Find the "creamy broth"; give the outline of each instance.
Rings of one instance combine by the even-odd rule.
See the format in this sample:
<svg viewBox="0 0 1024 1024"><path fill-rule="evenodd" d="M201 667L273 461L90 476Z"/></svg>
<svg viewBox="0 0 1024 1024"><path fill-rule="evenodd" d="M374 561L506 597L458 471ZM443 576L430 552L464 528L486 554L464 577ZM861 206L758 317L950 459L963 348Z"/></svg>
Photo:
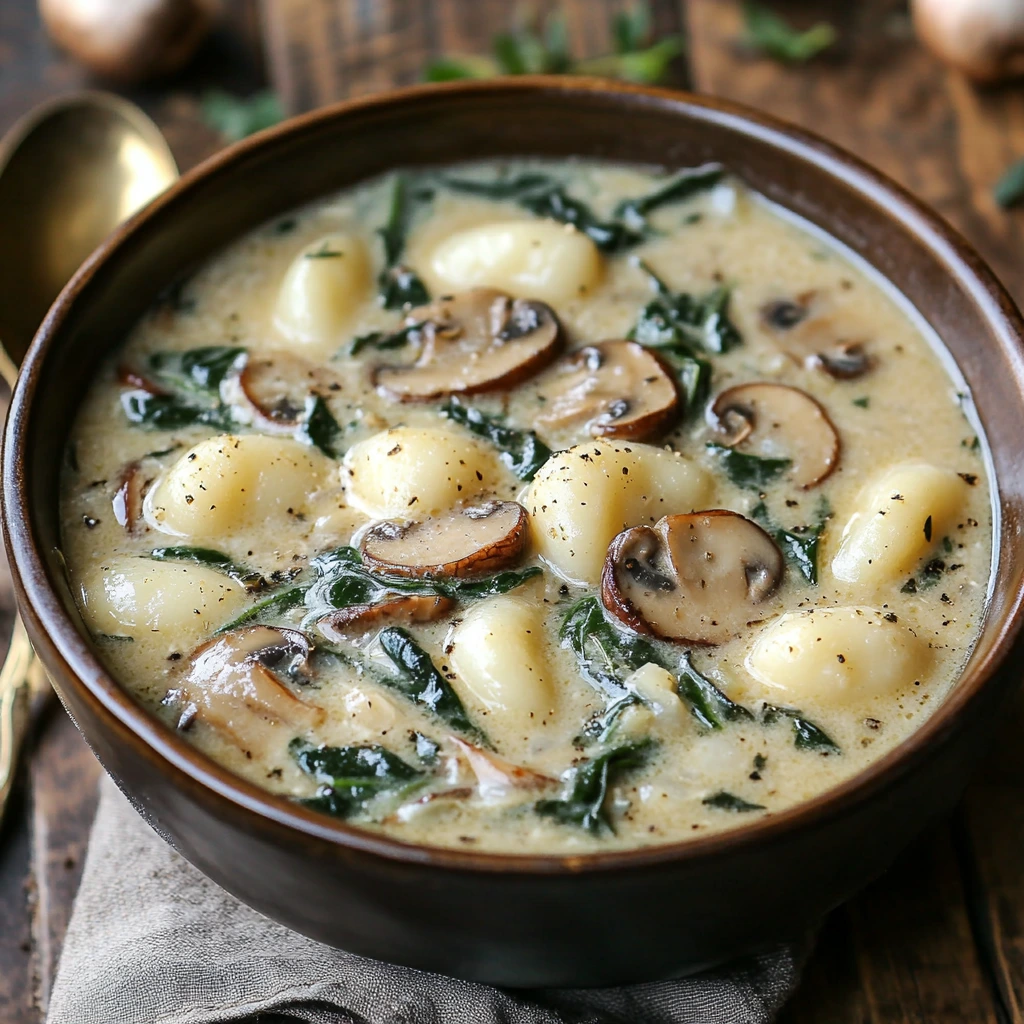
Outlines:
<svg viewBox="0 0 1024 1024"><path fill-rule="evenodd" d="M231 246L158 301L92 383L76 421L63 478L63 542L69 574L86 623L108 668L144 705L214 759L260 786L413 843L510 852L585 852L674 841L740 825L807 800L862 770L913 732L955 684L984 619L993 521L982 443L962 410L967 399L903 302L835 244L784 215L727 173L706 167L653 203L634 202L680 180L670 173L598 164L520 162L390 176L276 219Z"/></svg>

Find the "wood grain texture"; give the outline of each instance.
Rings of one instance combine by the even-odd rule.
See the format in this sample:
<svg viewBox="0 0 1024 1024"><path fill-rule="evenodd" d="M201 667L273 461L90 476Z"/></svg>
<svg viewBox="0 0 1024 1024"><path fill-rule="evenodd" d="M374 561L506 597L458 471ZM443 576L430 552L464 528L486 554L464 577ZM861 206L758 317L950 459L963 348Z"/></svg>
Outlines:
<svg viewBox="0 0 1024 1024"><path fill-rule="evenodd" d="M262 0L272 77L290 112L300 112L338 100L419 82L431 57L489 52L494 35L512 29L527 10L540 21L554 10L563 12L576 58L600 55L613 49L609 27L613 13L630 8L630 0L545 0L520 7L503 0ZM680 34L685 28L682 0L654 0L650 5L653 26L657 35ZM685 85L685 64L680 60L674 68L675 84Z"/></svg>

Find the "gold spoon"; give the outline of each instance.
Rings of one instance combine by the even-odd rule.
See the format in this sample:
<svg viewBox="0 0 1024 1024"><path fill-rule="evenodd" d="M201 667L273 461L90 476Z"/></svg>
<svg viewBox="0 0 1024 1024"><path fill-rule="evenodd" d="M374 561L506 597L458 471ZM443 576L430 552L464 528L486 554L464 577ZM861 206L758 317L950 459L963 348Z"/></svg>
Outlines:
<svg viewBox="0 0 1024 1024"><path fill-rule="evenodd" d="M41 105L20 119L0 141L0 237L6 241L0 249L0 375L13 388L20 364L46 311L75 270L115 227L169 186L179 174L166 140L150 119L136 105L111 94L90 91L63 96ZM9 652L0 675L0 823L9 797L20 752L28 730L29 692L47 686L45 674L36 660L20 618L16 619Z"/></svg>

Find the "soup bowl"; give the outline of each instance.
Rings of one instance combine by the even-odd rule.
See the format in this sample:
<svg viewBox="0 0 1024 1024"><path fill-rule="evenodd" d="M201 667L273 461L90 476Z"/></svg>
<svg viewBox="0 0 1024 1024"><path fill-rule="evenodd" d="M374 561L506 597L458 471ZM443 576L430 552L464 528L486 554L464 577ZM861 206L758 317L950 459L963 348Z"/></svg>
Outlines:
<svg viewBox="0 0 1024 1024"><path fill-rule="evenodd" d="M991 728L998 701L1013 681L1011 657L1022 623L1024 476L1018 453L1024 410L1024 322L981 259L944 222L883 176L813 135L756 113L706 97L584 80L526 78L413 89L322 109L237 144L196 169L128 223L88 260L58 299L37 334L15 390L6 429L2 517L19 605L29 635L68 711L105 767L147 821L203 872L250 906L316 939L370 957L508 986L602 985L675 976L800 935L885 867L917 831L952 807ZM673 167L720 161L764 195L833 235L890 280L941 336L975 397L996 493L994 579L983 629L961 680L915 734L859 775L803 804L728 831L684 842L587 856L521 856L413 846L321 816L234 777L148 713L108 674L78 614L62 567L58 510L59 472L69 430L94 370L162 289L254 226L290 208L396 167L515 156L600 158Z"/></svg>

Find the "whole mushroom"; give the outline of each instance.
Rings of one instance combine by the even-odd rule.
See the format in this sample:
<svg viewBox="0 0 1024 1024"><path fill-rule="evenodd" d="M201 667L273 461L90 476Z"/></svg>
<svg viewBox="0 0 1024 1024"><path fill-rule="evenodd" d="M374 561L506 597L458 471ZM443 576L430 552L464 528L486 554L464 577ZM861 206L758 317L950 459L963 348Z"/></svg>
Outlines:
<svg viewBox="0 0 1024 1024"><path fill-rule="evenodd" d="M978 82L992 82L1024 73L1024 0L912 0L912 12L915 28L921 41L942 60Z"/></svg>
<svg viewBox="0 0 1024 1024"><path fill-rule="evenodd" d="M113 81L130 83L171 74L185 64L206 36L220 11L220 0L40 0L39 8L42 19L52 39L93 72Z"/></svg>

